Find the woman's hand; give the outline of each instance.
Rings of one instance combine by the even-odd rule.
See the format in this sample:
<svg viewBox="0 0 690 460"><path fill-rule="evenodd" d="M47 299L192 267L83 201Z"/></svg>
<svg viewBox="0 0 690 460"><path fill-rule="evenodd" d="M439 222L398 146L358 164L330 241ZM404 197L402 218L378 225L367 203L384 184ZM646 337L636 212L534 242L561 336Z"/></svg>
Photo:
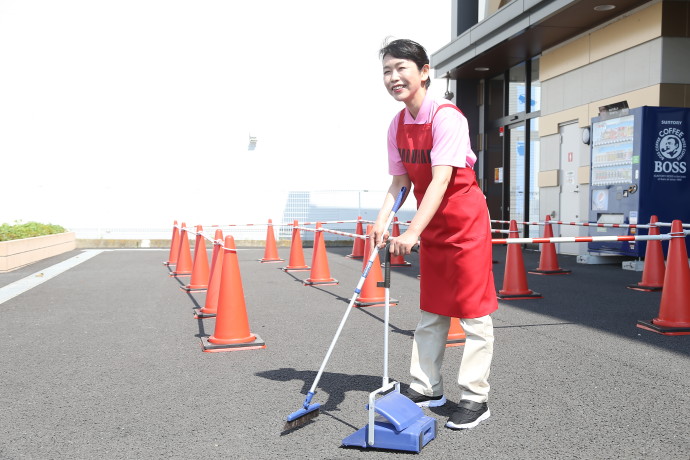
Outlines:
<svg viewBox="0 0 690 460"><path fill-rule="evenodd" d="M390 253L394 256L401 256L409 254L412 252L412 247L418 243L419 239L419 235L414 232L408 230L401 234L400 236L390 239Z"/></svg>
<svg viewBox="0 0 690 460"><path fill-rule="evenodd" d="M380 248L384 247L389 237L389 232L381 225L375 224L371 236L372 240L376 246L376 247Z"/></svg>

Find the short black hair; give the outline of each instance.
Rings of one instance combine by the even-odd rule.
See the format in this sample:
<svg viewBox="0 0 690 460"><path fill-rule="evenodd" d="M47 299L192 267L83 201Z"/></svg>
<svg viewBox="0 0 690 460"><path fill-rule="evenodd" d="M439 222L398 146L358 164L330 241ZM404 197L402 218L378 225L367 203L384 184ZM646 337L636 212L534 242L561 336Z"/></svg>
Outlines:
<svg viewBox="0 0 690 460"><path fill-rule="evenodd" d="M420 71L423 66L429 64L429 59L425 48L417 42L407 39L397 39L390 42L385 42L379 53L380 58L382 59L387 55L400 59L406 59L414 61ZM428 88L431 82L430 76L425 83L425 87Z"/></svg>

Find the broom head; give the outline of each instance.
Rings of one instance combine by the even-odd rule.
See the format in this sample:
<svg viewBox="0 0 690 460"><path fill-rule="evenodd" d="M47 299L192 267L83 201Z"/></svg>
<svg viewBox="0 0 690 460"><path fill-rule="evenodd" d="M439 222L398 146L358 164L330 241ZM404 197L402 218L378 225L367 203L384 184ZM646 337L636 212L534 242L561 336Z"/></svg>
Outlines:
<svg viewBox="0 0 690 460"><path fill-rule="evenodd" d="M320 411L320 404L316 403L302 408L294 412L287 417L286 422L284 426L283 431L288 431L293 429L298 428L306 424L311 420L319 415Z"/></svg>

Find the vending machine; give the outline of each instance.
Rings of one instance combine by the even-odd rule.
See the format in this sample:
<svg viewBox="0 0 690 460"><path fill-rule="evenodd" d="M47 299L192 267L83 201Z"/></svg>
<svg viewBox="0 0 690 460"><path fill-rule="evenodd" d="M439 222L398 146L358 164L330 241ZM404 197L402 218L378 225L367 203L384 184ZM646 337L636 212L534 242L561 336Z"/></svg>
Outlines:
<svg viewBox="0 0 690 460"><path fill-rule="evenodd" d="M690 108L644 107L618 110L592 119L591 130L591 172L590 183L591 191L590 222L626 224L648 224L652 215L657 215L659 222L670 222L677 218L690 225L690 186L687 144L690 133ZM591 242L588 248L589 254L643 257L646 246L643 242ZM609 227L590 227L589 236L647 234L646 229L613 228ZM670 228L660 228L661 233L669 232Z"/></svg>

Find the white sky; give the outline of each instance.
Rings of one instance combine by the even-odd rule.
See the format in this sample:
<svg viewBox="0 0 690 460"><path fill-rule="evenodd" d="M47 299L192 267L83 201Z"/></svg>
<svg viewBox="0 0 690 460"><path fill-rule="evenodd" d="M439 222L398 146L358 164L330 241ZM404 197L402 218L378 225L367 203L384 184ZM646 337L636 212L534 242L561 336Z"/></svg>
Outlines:
<svg viewBox="0 0 690 460"><path fill-rule="evenodd" d="M168 227L174 219L197 223L228 223L277 216L288 190L385 190L389 184L384 135L391 119L401 107L383 89L378 51L385 37L410 38L422 43L431 54L450 41L451 0L397 1L256 0L251 2L192 0L0 0L0 222L37 220L73 227ZM443 94L446 80L435 80L431 90ZM249 134L258 138L257 149L248 151Z"/></svg>

